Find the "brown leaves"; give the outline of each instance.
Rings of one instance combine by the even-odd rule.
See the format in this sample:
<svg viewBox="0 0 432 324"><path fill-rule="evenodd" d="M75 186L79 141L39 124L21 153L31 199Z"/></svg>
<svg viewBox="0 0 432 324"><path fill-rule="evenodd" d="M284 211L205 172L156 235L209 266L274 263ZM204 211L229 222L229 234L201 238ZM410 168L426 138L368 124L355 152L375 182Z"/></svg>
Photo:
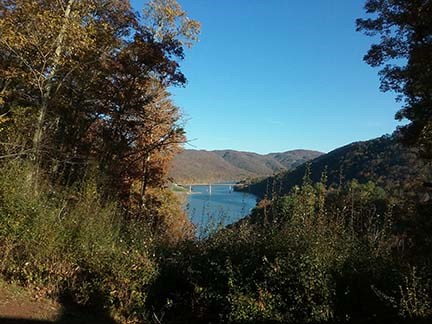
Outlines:
<svg viewBox="0 0 432 324"><path fill-rule="evenodd" d="M166 38L173 40L176 39L180 41L183 46L192 47L194 43L198 41L198 36L200 32L201 24L197 21L189 18L186 13L181 7L176 0L152 0L143 10L145 21L145 25L155 37L155 39L161 42Z"/></svg>
<svg viewBox="0 0 432 324"><path fill-rule="evenodd" d="M172 85L184 84L186 80L179 68L179 60L183 58L183 47L196 42L199 31L199 23L187 17L186 13L175 0L152 0L146 8L143 22L132 10L129 1L117 0L112 1L98 0L20 0L10 1L10 6L3 0L0 4L0 76L9 81L8 95L2 96L2 113L14 111L11 118L23 118L19 107L31 107L33 120L38 116L37 129L33 137L26 121L22 137L27 137L26 145L37 136L43 155L41 159L43 167L55 178L61 178L67 183L79 181L88 165L97 165L101 173L100 184L108 196L117 195L127 198L136 182L143 188L163 185L169 162L185 140L179 110L172 102L165 88ZM4 85L0 82L0 92Z"/></svg>

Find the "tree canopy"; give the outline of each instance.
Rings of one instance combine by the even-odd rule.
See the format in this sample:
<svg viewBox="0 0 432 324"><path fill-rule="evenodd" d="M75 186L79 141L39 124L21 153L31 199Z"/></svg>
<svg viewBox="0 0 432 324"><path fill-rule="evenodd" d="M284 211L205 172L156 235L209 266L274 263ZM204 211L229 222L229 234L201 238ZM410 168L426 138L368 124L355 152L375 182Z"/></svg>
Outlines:
<svg viewBox="0 0 432 324"><path fill-rule="evenodd" d="M432 1L428 0L367 0L365 6L366 12L372 16L370 18L357 20L357 30L380 40L377 44L372 45L364 59L370 65L374 67L382 67L380 74L382 91L396 91L399 100L403 102L403 107L396 113L396 119L410 121L407 125L400 126L398 132L405 143L419 146L424 156L432 159Z"/></svg>
<svg viewBox="0 0 432 324"><path fill-rule="evenodd" d="M116 195L128 199L139 190L133 189L137 182L141 182L141 196L149 185L160 185L166 173L166 165L185 138L179 109L173 104L167 91L168 86L183 85L187 82L178 64L184 57L184 48L197 41L200 25L197 21L190 19L175 0L152 0L147 3L141 15L133 10L129 1L119 0L0 0L0 130L1 156L26 156L36 161L41 170L57 181L68 184L80 182L89 168L99 170L98 180L108 196Z"/></svg>

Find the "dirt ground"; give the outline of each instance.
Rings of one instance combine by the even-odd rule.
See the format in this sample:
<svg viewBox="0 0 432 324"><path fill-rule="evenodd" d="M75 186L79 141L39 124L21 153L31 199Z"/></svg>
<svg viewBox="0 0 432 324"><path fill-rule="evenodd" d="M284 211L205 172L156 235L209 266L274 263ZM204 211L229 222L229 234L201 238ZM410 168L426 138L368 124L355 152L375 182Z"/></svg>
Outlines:
<svg viewBox="0 0 432 324"><path fill-rule="evenodd" d="M55 322L60 316L62 312L62 306L55 302L45 299L36 299L33 295L31 291L25 289L12 284L7 284L4 282L0 281L0 322L6 319L23 319L39 321Z"/></svg>
<svg viewBox="0 0 432 324"><path fill-rule="evenodd" d="M34 291L20 287L14 284L6 283L0 280L0 324L14 324L35 323L33 324L56 323L65 324L116 323L103 315L89 314L80 310L69 307L65 307L57 302L44 298L35 298L36 294Z"/></svg>

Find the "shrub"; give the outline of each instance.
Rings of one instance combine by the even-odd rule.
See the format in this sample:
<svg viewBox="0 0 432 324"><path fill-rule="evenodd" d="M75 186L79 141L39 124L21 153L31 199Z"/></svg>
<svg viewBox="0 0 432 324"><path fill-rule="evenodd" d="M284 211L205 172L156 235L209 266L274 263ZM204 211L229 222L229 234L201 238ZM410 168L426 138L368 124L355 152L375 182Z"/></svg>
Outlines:
<svg viewBox="0 0 432 324"><path fill-rule="evenodd" d="M31 165L18 162L13 162L0 169L0 244L3 251L1 273L9 279L36 287L44 293L82 305L111 311L118 316L131 319L142 319L149 286L158 270L154 260L154 238L145 222L124 222L122 214L113 203L103 203L92 180L87 182L81 190L58 191L42 180L38 181L37 191L34 186L35 171Z"/></svg>
<svg viewBox="0 0 432 324"><path fill-rule="evenodd" d="M295 188L291 194L263 202L249 220L219 231L202 240L193 241L171 250L164 250L160 260L160 273L153 286L149 306L157 313L164 313L166 320L188 319L186 321L246 323L272 322L277 323L310 323L388 320L396 318L401 309L401 304L391 304L383 295L398 301L402 297L398 286L403 285L405 269L399 258L394 256L392 229L391 204L382 191L371 183L364 185L353 183L342 188L329 190L321 184L315 185L308 183L302 187Z"/></svg>

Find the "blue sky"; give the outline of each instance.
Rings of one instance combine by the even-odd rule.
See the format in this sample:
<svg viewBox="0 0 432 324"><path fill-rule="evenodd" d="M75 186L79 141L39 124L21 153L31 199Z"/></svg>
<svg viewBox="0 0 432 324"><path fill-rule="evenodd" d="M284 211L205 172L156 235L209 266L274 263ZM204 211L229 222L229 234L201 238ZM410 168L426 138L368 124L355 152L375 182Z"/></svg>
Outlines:
<svg viewBox="0 0 432 324"><path fill-rule="evenodd" d="M199 43L187 53L186 59L182 63L182 69L188 79L188 83L185 88L171 89L175 103L181 108L185 116L187 133L190 143L186 148L207 149L231 149L264 153L285 151L298 148L311 149L327 152L354 141L365 140L393 132L397 124L393 117L399 106L394 99L394 95L379 92L378 70L368 66L362 59L373 40L355 31L355 19L364 16L362 0L179 0L181 4L191 17L202 22L202 32ZM141 9L145 0L132 0L135 9Z"/></svg>

